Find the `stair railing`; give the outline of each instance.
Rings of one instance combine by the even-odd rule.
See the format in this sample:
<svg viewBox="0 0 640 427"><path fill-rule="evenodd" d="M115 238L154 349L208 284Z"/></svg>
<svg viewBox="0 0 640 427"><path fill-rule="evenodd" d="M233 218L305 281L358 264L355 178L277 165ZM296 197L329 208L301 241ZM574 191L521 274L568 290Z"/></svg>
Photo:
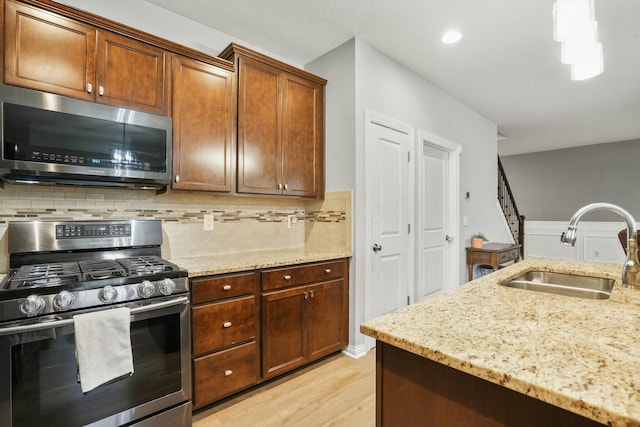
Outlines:
<svg viewBox="0 0 640 427"><path fill-rule="evenodd" d="M520 245L521 257L524 258L524 230L525 216L520 214L518 209L511 189L509 184L503 167L499 157L498 158L498 200L506 219L508 225L515 242Z"/></svg>

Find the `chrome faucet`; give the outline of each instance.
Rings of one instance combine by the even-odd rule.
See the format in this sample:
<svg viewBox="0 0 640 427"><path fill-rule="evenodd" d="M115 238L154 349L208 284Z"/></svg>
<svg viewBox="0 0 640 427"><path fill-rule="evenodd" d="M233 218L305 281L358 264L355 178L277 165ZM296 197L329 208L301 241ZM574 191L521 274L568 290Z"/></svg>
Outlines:
<svg viewBox="0 0 640 427"><path fill-rule="evenodd" d="M640 263L638 260L636 236L636 221L630 213L619 206L609 203L594 203L584 206L574 213L570 220L568 231L561 234L561 241L565 244L573 246L575 245L577 234L577 225L583 215L590 211L601 210L613 211L623 217L627 225L627 259L623 265L622 276L622 284L627 287L640 289Z"/></svg>

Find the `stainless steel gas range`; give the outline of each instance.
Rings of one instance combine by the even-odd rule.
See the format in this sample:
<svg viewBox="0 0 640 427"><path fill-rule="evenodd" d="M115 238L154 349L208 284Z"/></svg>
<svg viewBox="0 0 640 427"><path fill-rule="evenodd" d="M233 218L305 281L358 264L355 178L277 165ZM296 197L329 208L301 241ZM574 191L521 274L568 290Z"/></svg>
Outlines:
<svg viewBox="0 0 640 427"><path fill-rule="evenodd" d="M10 427L42 425L66 427L90 425L95 426L179 427L191 425L191 405L189 293L187 271L161 258L162 231L160 220L118 220L113 221L55 222L17 222L9 224L8 233L10 260L10 272L0 284L0 425ZM86 393L81 390L75 351L74 316L125 306L130 312L130 334L133 374L105 383ZM106 332L97 327L96 336Z"/></svg>

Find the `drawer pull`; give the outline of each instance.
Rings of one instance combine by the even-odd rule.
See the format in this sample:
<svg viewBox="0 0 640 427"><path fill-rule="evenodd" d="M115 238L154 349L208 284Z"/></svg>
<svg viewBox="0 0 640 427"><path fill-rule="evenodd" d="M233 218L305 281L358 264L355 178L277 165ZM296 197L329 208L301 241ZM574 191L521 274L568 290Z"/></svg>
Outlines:
<svg viewBox="0 0 640 427"><path fill-rule="evenodd" d="M231 290L231 285L224 285L223 288L224 291L228 291Z"/></svg>
<svg viewBox="0 0 640 427"><path fill-rule="evenodd" d="M285 280L291 280L292 276L291 278L291 275L286 275L282 278Z"/></svg>
<svg viewBox="0 0 640 427"><path fill-rule="evenodd" d="M332 270L330 268L326 268L328 269L325 269L325 273L328 274L330 274Z"/></svg>
<svg viewBox="0 0 640 427"><path fill-rule="evenodd" d="M230 370L225 370L224 375L227 377L231 376L233 373L233 371L229 369Z"/></svg>
<svg viewBox="0 0 640 427"><path fill-rule="evenodd" d="M232 323L227 321L228 322L224 322L223 325L224 328L228 328L232 326Z"/></svg>

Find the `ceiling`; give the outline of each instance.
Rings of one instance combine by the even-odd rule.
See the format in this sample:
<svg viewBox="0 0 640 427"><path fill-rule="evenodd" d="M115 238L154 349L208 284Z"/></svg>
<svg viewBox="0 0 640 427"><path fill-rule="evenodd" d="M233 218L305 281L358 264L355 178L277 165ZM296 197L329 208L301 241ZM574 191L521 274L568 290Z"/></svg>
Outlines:
<svg viewBox="0 0 640 427"><path fill-rule="evenodd" d="M560 63L560 45L553 40L552 0L267 0L148 0L155 4L296 63L304 65L355 36L406 66L498 125L498 132L506 137L498 142L499 155L508 155L640 138L640 0L595 0L600 42L604 45L604 73L588 81L571 81L569 66ZM453 46L440 43L441 35L452 26L463 33L463 39Z"/></svg>

